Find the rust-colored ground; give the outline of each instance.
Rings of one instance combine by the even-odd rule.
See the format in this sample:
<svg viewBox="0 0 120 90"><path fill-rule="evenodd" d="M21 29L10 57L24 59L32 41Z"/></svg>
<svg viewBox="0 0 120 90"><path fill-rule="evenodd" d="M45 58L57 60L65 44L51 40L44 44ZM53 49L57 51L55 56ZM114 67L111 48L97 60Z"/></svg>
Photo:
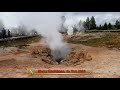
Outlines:
<svg viewBox="0 0 120 90"><path fill-rule="evenodd" d="M77 50L75 51L82 51L82 50L88 53L92 58L92 60L86 60L86 61L75 64L68 64L68 65L63 63L58 65L56 64L50 64L43 61L42 61L40 56L35 56L31 54L31 50L32 48L40 45L40 44L38 41L37 43L33 43L29 46L24 49L20 49L13 47L8 47L3 50L4 49L0 48L0 78L100 78L120 78L120 51L118 50L110 50L104 47L98 48L100 47L95 47L87 46L79 44L68 44L73 48ZM42 68L51 69L79 69L92 70L92 71L97 73L98 74L86 75L32 75L27 72L27 68L31 68L38 69Z"/></svg>

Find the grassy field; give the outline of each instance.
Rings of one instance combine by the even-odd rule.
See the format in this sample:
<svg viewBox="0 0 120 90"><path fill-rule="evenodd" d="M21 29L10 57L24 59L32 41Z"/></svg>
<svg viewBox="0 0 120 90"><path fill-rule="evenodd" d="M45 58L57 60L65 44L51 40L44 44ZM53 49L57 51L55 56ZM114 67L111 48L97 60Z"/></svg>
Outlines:
<svg viewBox="0 0 120 90"><path fill-rule="evenodd" d="M69 43L78 44L82 44L88 46L101 47L105 46L106 47L120 47L120 33L116 32L117 33L109 32L101 32L99 33L88 33L90 34L86 33L89 35L84 36L80 35L76 37L72 38L70 38L66 41ZM23 46L27 45L31 43L38 42L41 38L41 36L37 36L35 37L31 37L27 39L22 39L16 40L5 42L0 42L0 48L1 46L8 47L16 47ZM96 38L97 35L99 38Z"/></svg>
<svg viewBox="0 0 120 90"><path fill-rule="evenodd" d="M99 38L91 38L90 40L88 36L88 38L84 37L86 38L82 37L79 39L74 40L76 39L70 39L69 38L68 43L81 44L89 46L102 47L102 46L109 47L120 47L120 33L118 33L106 32L108 33L104 32L99 33L103 35ZM84 38L84 40L83 42L81 38ZM94 34L99 35L98 33L94 33Z"/></svg>
<svg viewBox="0 0 120 90"><path fill-rule="evenodd" d="M15 40L4 42L0 42L0 46L9 47L15 47L24 46L31 43L36 42L38 42L41 38L41 36L34 36L36 37L31 37L26 39L26 38L21 39L17 40Z"/></svg>

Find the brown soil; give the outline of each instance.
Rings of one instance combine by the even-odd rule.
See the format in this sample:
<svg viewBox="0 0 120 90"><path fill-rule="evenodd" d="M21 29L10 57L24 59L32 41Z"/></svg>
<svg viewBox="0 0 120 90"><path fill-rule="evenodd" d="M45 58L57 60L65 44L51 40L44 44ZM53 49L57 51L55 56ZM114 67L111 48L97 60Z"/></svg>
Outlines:
<svg viewBox="0 0 120 90"><path fill-rule="evenodd" d="M118 50L110 50L104 47L100 48L101 47L95 47L87 46L79 44L69 44L73 49L74 47L74 51L69 54L69 56L68 60L63 61L62 63L58 65L58 64L54 62L54 59L52 62L52 56L47 54L51 53L48 51L50 50L45 48L47 47L42 47L38 41L37 43L33 43L28 46L24 49L20 49L13 47L8 47L3 50L4 49L0 48L0 78L40 78L119 78L120 76L120 51ZM90 70L98 74L84 75L32 75L28 73L27 68L34 68L38 69L42 68L51 69L81 69ZM41 51L42 50L44 50L49 53L43 55Z"/></svg>

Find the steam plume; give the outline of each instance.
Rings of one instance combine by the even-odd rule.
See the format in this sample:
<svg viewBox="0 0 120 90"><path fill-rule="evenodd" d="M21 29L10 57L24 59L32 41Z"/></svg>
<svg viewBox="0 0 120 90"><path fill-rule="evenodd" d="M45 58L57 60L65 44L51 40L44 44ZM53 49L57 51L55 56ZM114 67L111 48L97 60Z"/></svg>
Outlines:
<svg viewBox="0 0 120 90"><path fill-rule="evenodd" d="M74 33L74 29L75 27L78 31L79 33L81 31L82 33L85 29L83 23L80 19L76 19L71 17L72 18L67 19L69 18L65 19L65 20L63 24L64 28L68 29L67 30L67 34L69 35L73 35Z"/></svg>
<svg viewBox="0 0 120 90"><path fill-rule="evenodd" d="M52 55L53 55L55 60L60 60L58 59L65 58L67 56L70 51L70 49L68 45L66 44L68 43L63 42L63 38L61 34L58 31L60 27L61 21L61 17L62 13L60 12L21 12L13 13L15 12L11 12L9 13L2 13L5 15L7 14L8 19L5 19L3 18L6 24L5 24L7 28L12 27L16 27L17 25L17 28L20 24L21 23L28 29L26 30L30 30L34 28L36 29L38 33L42 34L46 39L46 41L48 45L52 51ZM8 24L10 25L7 25Z"/></svg>

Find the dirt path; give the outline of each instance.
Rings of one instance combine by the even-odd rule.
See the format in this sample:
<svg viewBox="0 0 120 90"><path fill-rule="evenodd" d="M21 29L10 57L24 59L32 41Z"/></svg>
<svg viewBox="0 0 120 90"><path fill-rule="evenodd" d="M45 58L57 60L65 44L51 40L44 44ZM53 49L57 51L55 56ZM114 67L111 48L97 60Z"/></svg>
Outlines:
<svg viewBox="0 0 120 90"><path fill-rule="evenodd" d="M19 49L18 52L14 51L11 52L3 55L4 54L0 54L0 77L3 78L22 78L27 78L25 77L31 78L35 77L36 78L95 78L99 77L104 78L120 78L120 51L118 50L109 50L106 48L102 47L102 48L97 47L83 46L85 45L75 44L71 44L71 47L75 47L73 48L81 50L83 49L87 51L92 57L92 60L90 61L85 61L85 62L75 66L73 65L67 66L62 64L60 65L51 65L44 62L39 58L33 57L31 56L29 52L30 48L28 47L25 52L19 52ZM26 68L34 68L38 69L42 68L51 69L78 69L93 70L91 71L95 72L100 74L84 75L32 75L27 72ZM35 46L40 44L38 43L32 43L34 44L30 44L30 46Z"/></svg>

